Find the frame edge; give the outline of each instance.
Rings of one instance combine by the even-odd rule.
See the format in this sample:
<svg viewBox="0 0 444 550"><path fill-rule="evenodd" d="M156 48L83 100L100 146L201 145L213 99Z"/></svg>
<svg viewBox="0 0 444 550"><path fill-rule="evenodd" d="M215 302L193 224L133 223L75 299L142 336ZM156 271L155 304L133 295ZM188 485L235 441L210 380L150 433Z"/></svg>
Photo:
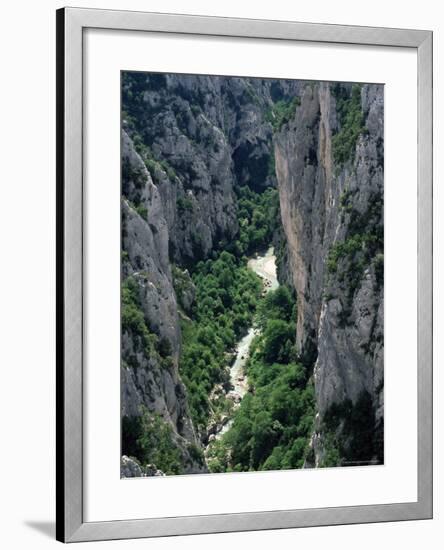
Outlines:
<svg viewBox="0 0 444 550"><path fill-rule="evenodd" d="M56 271L56 493L56 539L62 542L71 542L211 533L234 532L299 527L421 519L431 519L433 514L432 477L433 473L432 448L432 285L432 31L424 31L241 19L75 8L56 9ZM413 503L343 507L324 509L215 515L83 523L82 439L82 412L77 408L82 401L82 164L82 33L84 27L127 29L253 37L269 24L268 38L306 40L316 41L382 45L386 38L390 45L416 48L418 53L418 177L420 182L418 208L418 240L418 354L418 417L422 430L418 429L418 501ZM235 22L234 32L221 32L221 18L224 24ZM134 27L134 17L143 17L143 29ZM183 29L193 20L196 31ZM359 508L365 508L366 518L359 517ZM125 25L118 27L115 22L124 17ZM358 41L359 33L366 36L363 41ZM333 29L337 34L336 40L331 39ZM246 28L251 24L255 27L251 32ZM258 526L252 526L250 520L256 520ZM324 39L313 37L324 33Z"/></svg>
<svg viewBox="0 0 444 550"><path fill-rule="evenodd" d="M433 33L429 30L418 48L418 156L418 227L417 255L418 259L418 374L418 499L424 519L433 519L433 347Z"/></svg>
<svg viewBox="0 0 444 550"><path fill-rule="evenodd" d="M65 538L65 507L64 464L64 384L64 288L63 280L64 264L64 241L63 237L64 225L64 101L65 88L64 83L64 51L65 35L64 31L65 21L65 8L56 10L56 465L56 539L63 542Z"/></svg>
<svg viewBox="0 0 444 550"><path fill-rule="evenodd" d="M83 476L82 453L83 424L82 413L82 330L83 314L82 293L83 289L82 276L83 265L82 254L82 92L82 24L70 9L62 8L56 11L56 215L56 438L56 539L67 543L82 524L83 506Z"/></svg>

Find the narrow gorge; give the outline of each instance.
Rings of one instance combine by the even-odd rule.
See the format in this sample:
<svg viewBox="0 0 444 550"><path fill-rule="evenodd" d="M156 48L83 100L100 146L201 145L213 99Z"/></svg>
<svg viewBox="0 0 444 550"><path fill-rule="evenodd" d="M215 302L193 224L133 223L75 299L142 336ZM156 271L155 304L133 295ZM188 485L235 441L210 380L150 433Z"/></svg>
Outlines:
<svg viewBox="0 0 444 550"><path fill-rule="evenodd" d="M122 477L231 472L359 465L383 463L383 347L383 165L383 87L378 85L149 73L126 72L122 74L122 260L121 353Z"/></svg>

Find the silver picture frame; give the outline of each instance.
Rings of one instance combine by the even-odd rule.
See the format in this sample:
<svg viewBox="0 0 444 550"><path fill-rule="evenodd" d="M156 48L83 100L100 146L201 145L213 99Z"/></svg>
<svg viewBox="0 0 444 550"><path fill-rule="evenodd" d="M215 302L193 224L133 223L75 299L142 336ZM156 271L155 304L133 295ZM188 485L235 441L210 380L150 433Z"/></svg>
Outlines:
<svg viewBox="0 0 444 550"><path fill-rule="evenodd" d="M56 337L57 383L56 536L59 541L69 542L272 529L422 519L432 518L432 91L432 32L428 31L210 17L91 9L63 8L56 12L57 42L57 275L57 332ZM82 152L83 134L82 117L83 91L83 33L88 28L252 38L292 40L336 44L368 45L412 48L416 50L418 63L418 139L417 143L418 221L418 346L417 369L418 391L418 502L351 506L343 507L156 518L95 522L84 522L82 393L83 365L83 165Z"/></svg>

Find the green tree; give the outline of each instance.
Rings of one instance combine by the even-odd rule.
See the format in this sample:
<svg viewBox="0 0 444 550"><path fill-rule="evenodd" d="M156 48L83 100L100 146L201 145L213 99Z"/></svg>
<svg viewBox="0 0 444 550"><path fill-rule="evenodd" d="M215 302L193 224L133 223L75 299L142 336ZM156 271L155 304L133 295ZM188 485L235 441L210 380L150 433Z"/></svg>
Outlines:
<svg viewBox="0 0 444 550"><path fill-rule="evenodd" d="M151 463L166 474L180 474L182 471L182 457L179 448L174 444L172 427L162 417L143 408L141 416L135 416L131 417L125 416L122 420L122 453L135 458L144 466Z"/></svg>
<svg viewBox="0 0 444 550"><path fill-rule="evenodd" d="M271 319L267 324L264 333L264 349L263 351L264 359L269 363L285 361L289 359L288 354L288 348L287 341L291 345L295 337L295 328L293 325L278 319Z"/></svg>

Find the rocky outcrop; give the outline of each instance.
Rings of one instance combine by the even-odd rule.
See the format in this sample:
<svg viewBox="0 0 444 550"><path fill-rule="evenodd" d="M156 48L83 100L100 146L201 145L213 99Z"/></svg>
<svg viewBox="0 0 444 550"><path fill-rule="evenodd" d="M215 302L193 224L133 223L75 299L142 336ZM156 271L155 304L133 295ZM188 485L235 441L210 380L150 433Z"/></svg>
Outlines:
<svg viewBox="0 0 444 550"><path fill-rule="evenodd" d="M333 406L337 411L342 404L359 407L369 395L373 420L370 436L375 439L371 456L362 461L382 460L383 386L383 87L375 85L354 86L320 83L307 85L294 117L275 137L275 155L282 219L287 243L288 266L297 294L298 309L297 328L297 342L301 357L309 367L313 367L318 414L314 446L316 464L322 462L326 449L325 420ZM342 441L345 450L350 449L353 443L344 430ZM344 426L345 418L340 418L336 427L337 435Z"/></svg>
<svg viewBox="0 0 444 550"><path fill-rule="evenodd" d="M193 304L195 300L196 290L195 286L187 269L182 269L177 266L174 266L173 271L173 283L177 298L178 304L184 313L190 313Z"/></svg>
<svg viewBox="0 0 444 550"><path fill-rule="evenodd" d="M144 467L140 465L140 464L136 459L123 455L121 458L121 478L145 477L160 476L164 476L165 474L154 466L150 464Z"/></svg>

